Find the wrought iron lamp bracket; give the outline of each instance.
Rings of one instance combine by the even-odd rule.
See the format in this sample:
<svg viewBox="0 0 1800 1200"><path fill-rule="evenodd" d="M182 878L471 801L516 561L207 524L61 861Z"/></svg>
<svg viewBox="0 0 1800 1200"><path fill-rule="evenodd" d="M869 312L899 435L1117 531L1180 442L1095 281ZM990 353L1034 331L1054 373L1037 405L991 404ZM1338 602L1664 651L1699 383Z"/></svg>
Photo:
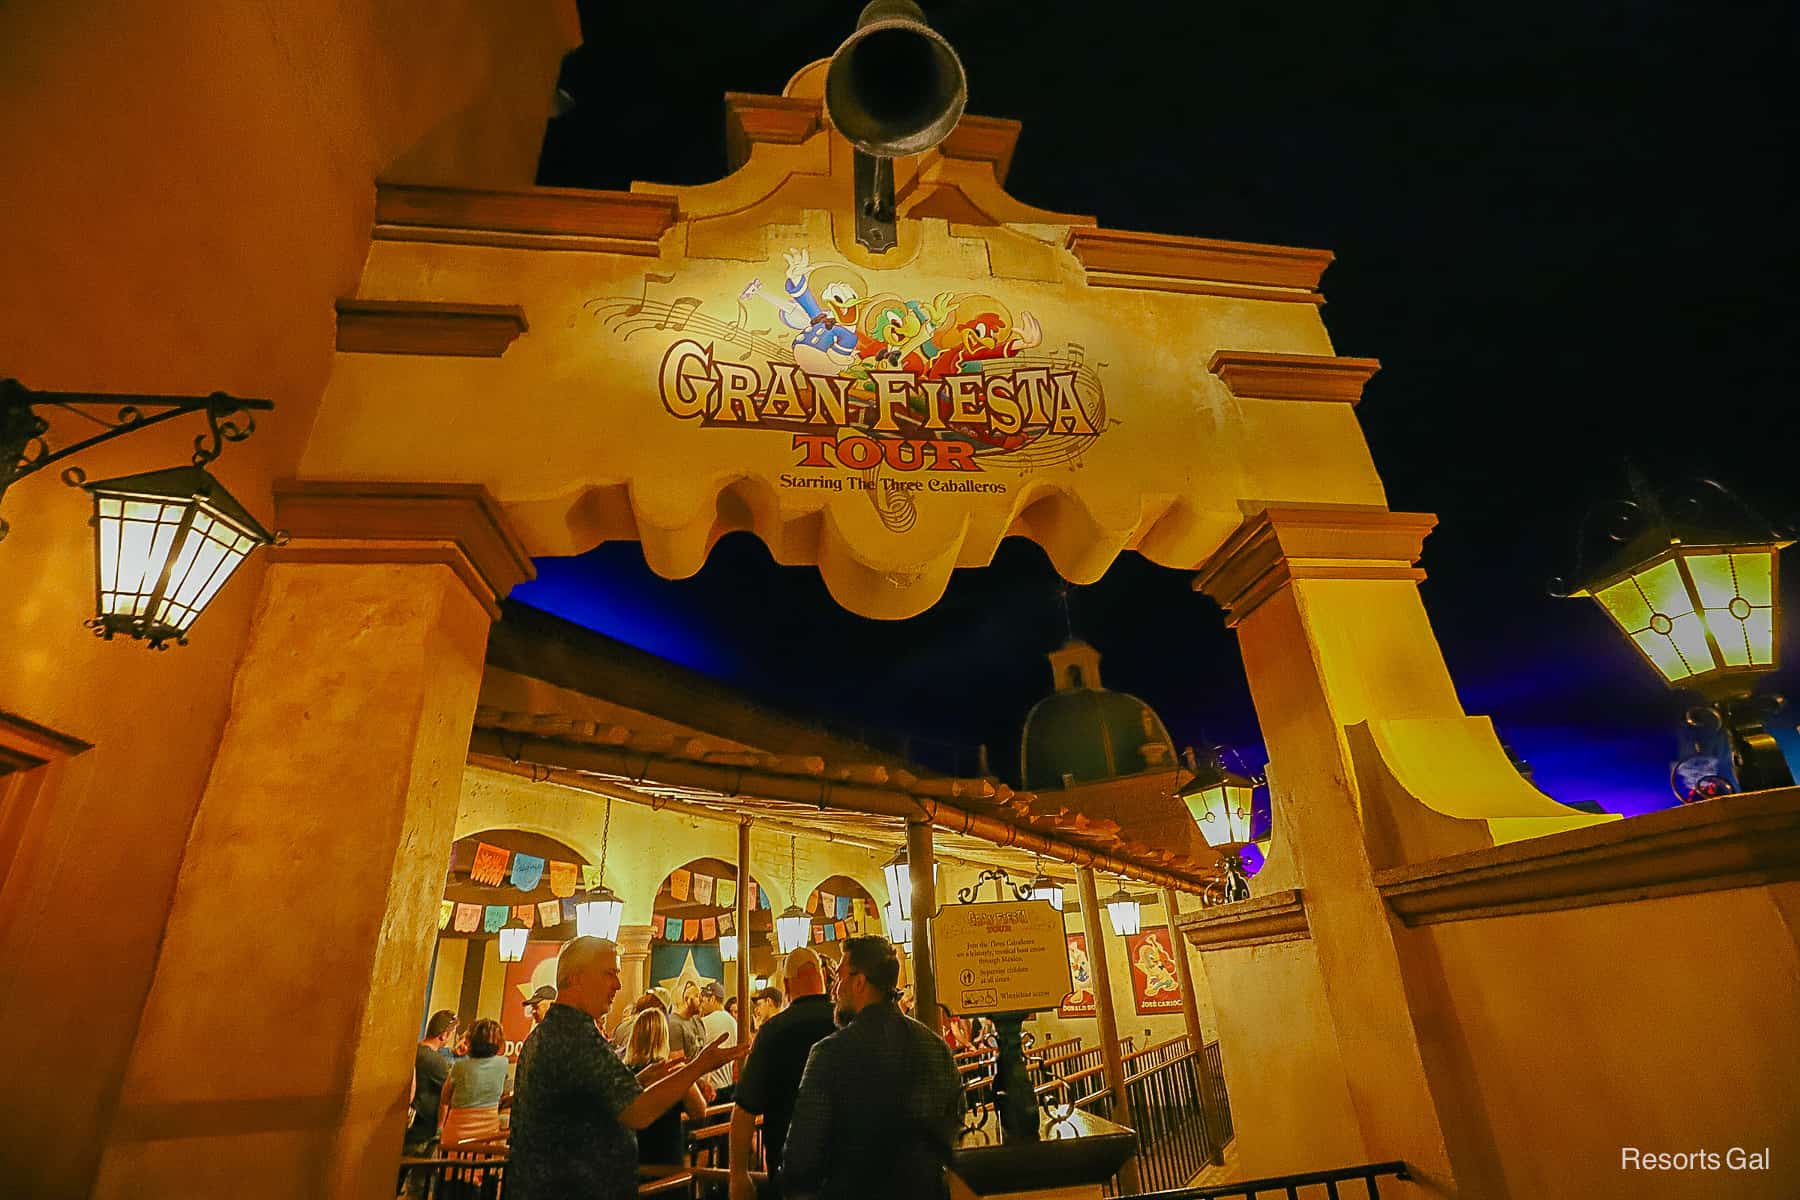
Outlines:
<svg viewBox="0 0 1800 1200"><path fill-rule="evenodd" d="M234 397L221 391L205 396L107 394L31 390L12 378L0 379L0 499L12 484L36 472L107 441L191 413L205 413L208 430L195 438L192 465L202 468L219 456L226 442L242 442L255 431L254 412L272 410L270 400ZM57 449L49 443L50 423L41 410L53 408L74 414L100 427L98 432ZM78 466L65 469L61 477L69 486L82 486L87 476ZM0 519L0 539L9 527Z"/></svg>
<svg viewBox="0 0 1800 1200"><path fill-rule="evenodd" d="M957 902L963 904L977 903L982 886L991 881L994 885L996 901L1003 902L1007 899L1006 893L1009 889L1016 900L1028 900L1032 898L1032 886L1013 883L1008 872L1003 868L990 868L982 871L973 883L957 891Z"/></svg>

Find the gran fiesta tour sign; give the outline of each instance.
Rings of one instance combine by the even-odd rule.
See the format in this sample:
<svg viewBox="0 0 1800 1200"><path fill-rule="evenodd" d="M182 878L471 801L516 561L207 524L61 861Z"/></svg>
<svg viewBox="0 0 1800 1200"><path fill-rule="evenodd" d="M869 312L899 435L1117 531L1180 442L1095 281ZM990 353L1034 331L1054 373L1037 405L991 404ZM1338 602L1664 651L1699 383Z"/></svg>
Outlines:
<svg viewBox="0 0 1800 1200"><path fill-rule="evenodd" d="M732 302L709 304L697 297L650 298L651 286L675 283L674 276L647 275L639 297L603 297L588 305L613 335L628 340L647 335L667 340L657 369L656 392L667 418L710 431L735 431L784 441L794 469L781 477L783 486L842 489L846 473L922 478L911 490L1004 491L1004 485L982 480L994 470L1028 471L1074 462L1107 428L1101 379L1077 342L1049 348L1037 317L988 292L946 290L927 295L871 281L871 276L841 263L815 262L807 250L792 247L784 255L778 287L759 274L746 279Z"/></svg>

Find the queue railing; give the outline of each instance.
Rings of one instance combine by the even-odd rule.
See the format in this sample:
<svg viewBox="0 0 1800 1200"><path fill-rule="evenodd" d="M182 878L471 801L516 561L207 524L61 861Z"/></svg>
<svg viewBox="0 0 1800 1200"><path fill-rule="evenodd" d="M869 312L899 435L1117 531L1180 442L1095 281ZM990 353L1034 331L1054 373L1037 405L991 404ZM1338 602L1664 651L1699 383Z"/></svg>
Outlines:
<svg viewBox="0 0 1800 1200"><path fill-rule="evenodd" d="M1257 1200L1265 1194L1296 1200L1337 1200L1346 1193L1339 1192L1338 1184L1363 1183L1367 1200L1380 1200L1380 1179L1391 1178L1404 1181L1412 1178L1404 1161L1390 1161L1222 1184L1180 1188L1139 1194L1138 1200Z"/></svg>

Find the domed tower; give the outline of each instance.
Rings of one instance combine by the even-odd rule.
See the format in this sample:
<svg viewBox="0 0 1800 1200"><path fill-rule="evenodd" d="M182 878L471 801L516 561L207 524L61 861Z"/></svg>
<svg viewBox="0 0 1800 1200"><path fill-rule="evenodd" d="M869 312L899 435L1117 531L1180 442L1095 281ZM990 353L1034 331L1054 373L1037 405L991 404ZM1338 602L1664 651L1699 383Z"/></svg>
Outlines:
<svg viewBox="0 0 1800 1200"><path fill-rule="evenodd" d="M1177 792L1190 776L1178 759L1174 743L1155 710L1135 696L1102 688L1099 652L1083 641L1072 639L1048 655L1056 690L1033 706L1026 717L1021 739L1020 777L1022 789L1061 799L1070 810L1118 822L1125 837L1201 856L1209 854Z"/></svg>

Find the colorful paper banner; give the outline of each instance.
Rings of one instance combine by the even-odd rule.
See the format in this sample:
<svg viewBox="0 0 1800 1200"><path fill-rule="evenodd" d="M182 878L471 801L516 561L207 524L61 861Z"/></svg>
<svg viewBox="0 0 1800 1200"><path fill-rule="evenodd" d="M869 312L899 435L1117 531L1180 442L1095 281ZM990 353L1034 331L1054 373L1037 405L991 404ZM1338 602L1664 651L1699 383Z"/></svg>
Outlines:
<svg viewBox="0 0 1800 1200"><path fill-rule="evenodd" d="M561 898L574 896L577 886L577 869L576 864L552 861L549 867L549 887L553 897Z"/></svg>
<svg viewBox="0 0 1800 1200"><path fill-rule="evenodd" d="M692 882L692 900L698 904L710 906L713 902L714 882L713 877L695 873Z"/></svg>
<svg viewBox="0 0 1800 1200"><path fill-rule="evenodd" d="M512 857L511 881L513 886L521 891L528 892L536 888L544 872L546 862L544 858L522 853L514 853Z"/></svg>
<svg viewBox="0 0 1800 1200"><path fill-rule="evenodd" d="M498 886L505 880L510 851L485 843L478 843L470 877L473 882L489 886Z"/></svg>
<svg viewBox="0 0 1800 1200"><path fill-rule="evenodd" d="M539 923L546 928L557 926L561 923L561 908L558 900L552 899L538 903Z"/></svg>
<svg viewBox="0 0 1800 1200"><path fill-rule="evenodd" d="M505 926L510 914L510 909L504 905L489 905L484 908L483 927L484 932L495 933Z"/></svg>
<svg viewBox="0 0 1800 1200"><path fill-rule="evenodd" d="M440 904L438 927L441 931L448 926L454 914L455 902L448 900L442 900Z"/></svg>
<svg viewBox="0 0 1800 1200"><path fill-rule="evenodd" d="M851 917L853 905L852 898L845 896L838 896L836 904L836 916L841 919Z"/></svg>
<svg viewBox="0 0 1800 1200"><path fill-rule="evenodd" d="M670 880L671 896L678 901L685 901L689 898L691 883L691 873L683 868L673 873Z"/></svg>
<svg viewBox="0 0 1800 1200"><path fill-rule="evenodd" d="M718 925L719 931L722 935L729 935L733 933L735 926L735 918L734 914L727 912L720 917Z"/></svg>
<svg viewBox="0 0 1800 1200"><path fill-rule="evenodd" d="M581 884L582 890L595 890L601 885L602 875L600 867L594 864L585 864L580 867Z"/></svg>
<svg viewBox="0 0 1800 1200"><path fill-rule="evenodd" d="M573 899L562 899L558 901L563 922L571 922L576 920L576 905Z"/></svg>
<svg viewBox="0 0 1800 1200"><path fill-rule="evenodd" d="M749 892L749 907L754 908L758 907L759 895L759 889L756 883L752 879L747 885ZM766 906L766 900L763 906Z"/></svg>
<svg viewBox="0 0 1800 1200"><path fill-rule="evenodd" d="M715 900L718 906L726 908L734 908L737 894L737 886L736 881L722 878L716 881Z"/></svg>
<svg viewBox="0 0 1800 1200"><path fill-rule="evenodd" d="M458 903L455 908L453 927L454 931L464 933L474 932L479 928L482 917L482 906L466 903Z"/></svg>
<svg viewBox="0 0 1800 1200"><path fill-rule="evenodd" d="M679 941L681 937L682 923L680 919L671 917L666 919L665 926L665 940L674 941Z"/></svg>
<svg viewBox="0 0 1800 1200"><path fill-rule="evenodd" d="M536 905L529 903L513 906L512 915L528 928L535 927Z"/></svg>
<svg viewBox="0 0 1800 1200"><path fill-rule="evenodd" d="M682 921L681 940L691 942L699 939L699 921L695 918Z"/></svg>
<svg viewBox="0 0 1800 1200"><path fill-rule="evenodd" d="M717 921L712 917L706 917L701 920L700 938L704 941L712 941L718 936Z"/></svg>

